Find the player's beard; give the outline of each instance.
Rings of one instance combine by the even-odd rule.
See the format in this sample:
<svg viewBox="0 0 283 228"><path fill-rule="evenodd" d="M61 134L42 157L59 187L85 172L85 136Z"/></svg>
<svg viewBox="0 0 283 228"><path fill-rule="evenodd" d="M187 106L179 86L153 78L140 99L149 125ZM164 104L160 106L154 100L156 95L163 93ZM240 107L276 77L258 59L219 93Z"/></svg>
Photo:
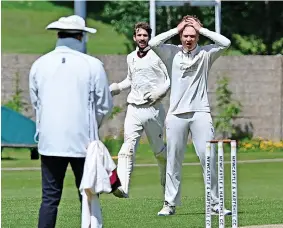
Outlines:
<svg viewBox="0 0 283 228"><path fill-rule="evenodd" d="M148 48L148 43L146 42L138 42L137 44L140 52L144 52L148 49L147 46Z"/></svg>
<svg viewBox="0 0 283 228"><path fill-rule="evenodd" d="M145 48L140 48L139 46L139 51L143 53L144 53L150 50L150 46L147 45Z"/></svg>

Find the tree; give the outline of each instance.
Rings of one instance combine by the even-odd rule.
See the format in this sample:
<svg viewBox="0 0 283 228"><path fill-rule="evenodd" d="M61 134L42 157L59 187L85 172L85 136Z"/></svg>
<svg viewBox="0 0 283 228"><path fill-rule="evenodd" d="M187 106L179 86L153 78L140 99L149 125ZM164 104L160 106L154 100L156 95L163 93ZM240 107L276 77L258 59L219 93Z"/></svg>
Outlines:
<svg viewBox="0 0 283 228"><path fill-rule="evenodd" d="M132 41L133 33L133 29L135 24L140 21L144 21L149 23L149 1L114 1L112 2L108 2L105 6L102 16L105 20L110 22L114 27L117 32L125 34L128 39ZM176 26L184 15L192 12L192 8L182 7L172 7L158 7L156 11L157 24L156 29L158 33L164 32ZM172 40L173 43L178 43L179 39L178 37L174 37ZM132 47L128 47L131 49L135 48L134 47L134 42L132 42ZM200 9L196 9L197 11Z"/></svg>
<svg viewBox="0 0 283 228"><path fill-rule="evenodd" d="M23 111L27 111L27 103L23 101L22 95L23 91L20 87L20 76L18 72L15 75L14 82L14 86L15 86L14 90L14 94L13 94L11 99L6 103L5 102L4 106L9 108L15 111L20 113Z"/></svg>
<svg viewBox="0 0 283 228"><path fill-rule="evenodd" d="M279 54L279 53L283 54L283 39L282 41L283 33L283 5L281 2L263 1L253 2L255 1L245 1L241 2L223 2L222 7L222 16L223 28L222 30L224 34L231 38L232 42L233 48L241 51L242 54L262 55Z"/></svg>
<svg viewBox="0 0 283 228"><path fill-rule="evenodd" d="M257 2L251 1L244 1L232 2L222 1L222 24L221 33L231 39L232 44L227 53L255 54L259 55L264 54L283 54L283 5L281 2L261 1ZM133 27L136 22L149 20L149 1L113 1L106 3L102 16L103 20L108 20L118 32L123 33L132 41ZM192 7L188 5L180 7L157 7L156 14L157 26L156 30L157 34L165 31L176 26L184 15L190 14L197 15L207 29L214 30L215 19L214 18L214 7ZM176 36L171 39L171 43L179 44L179 37ZM201 37L200 44L211 43L208 39ZM132 49L134 47L128 47Z"/></svg>
<svg viewBox="0 0 283 228"><path fill-rule="evenodd" d="M103 19L108 21L113 25L115 30L120 33L123 33L128 39L132 41L132 45L133 43L133 29L136 22L141 21L147 21L148 23L149 8L149 4L148 2L140 1L114 1L106 4L102 15ZM134 47L128 47L129 51Z"/></svg>

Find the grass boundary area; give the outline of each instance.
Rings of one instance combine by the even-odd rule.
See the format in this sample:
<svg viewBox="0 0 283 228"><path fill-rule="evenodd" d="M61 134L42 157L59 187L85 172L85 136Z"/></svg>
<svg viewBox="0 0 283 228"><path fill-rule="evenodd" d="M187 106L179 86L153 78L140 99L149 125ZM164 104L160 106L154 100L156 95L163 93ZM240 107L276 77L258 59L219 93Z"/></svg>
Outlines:
<svg viewBox="0 0 283 228"><path fill-rule="evenodd" d="M2 1L1 14L2 24L1 28L2 36L2 45L1 43L2 53L31 54L41 54L46 53L54 49L56 42L56 31L48 31L44 28L50 23L58 19L63 16L68 16L74 14L73 9L66 7L55 5L50 2L44 1L31 1L27 2L23 1ZM104 23L98 20L94 20L89 17L87 19L87 26L97 28L97 33L92 35L88 34L87 50L88 54L97 55L118 54L127 54L130 41L122 34L120 34L115 31L112 25Z"/></svg>
<svg viewBox="0 0 283 228"><path fill-rule="evenodd" d="M237 161L237 164L244 164L263 163L273 163L282 162L283 164L283 158L276 158L272 159L267 159L249 160L243 160ZM37 171L41 170L40 167L10 167L6 168L1 168L1 171ZM158 165L156 164L141 164L137 163L139 164L135 164L135 167L158 167ZM198 163L183 163L182 166L198 166L200 165L199 161ZM230 164L230 162L224 162L225 166L227 164ZM71 169L71 167L68 168Z"/></svg>
<svg viewBox="0 0 283 228"><path fill-rule="evenodd" d="M119 227L123 228L132 227L143 228L166 227L186 227L203 228L205 221L205 214L204 187L203 178L200 166L187 166L182 168L182 205L177 208L176 216L166 218L157 216L157 212L161 209L164 197L159 180L159 173L157 167L142 168L135 168L132 174L130 192L131 195L129 199L119 199L110 194L102 194L100 199L105 227ZM238 206L239 227L258 224L257 227L261 225L273 223L278 224L283 223L281 216L278 216L282 210L283 206L282 190L282 182L278 181L280 177L279 173L282 169L282 163L268 163L264 164L240 164L238 170ZM19 227L23 228L36 226L41 198L41 177L40 172L28 171L18 171L14 172L2 172L2 220L1 222L3 227ZM71 170L67 170L66 175L62 200L59 209L57 228L63 228L67 227L72 228L80 227L80 208L74 176ZM227 166L225 177L225 205L229 210L231 207L231 187L229 170ZM212 216L212 227L218 227L218 216ZM225 216L225 221L227 228L231 223L231 216Z"/></svg>

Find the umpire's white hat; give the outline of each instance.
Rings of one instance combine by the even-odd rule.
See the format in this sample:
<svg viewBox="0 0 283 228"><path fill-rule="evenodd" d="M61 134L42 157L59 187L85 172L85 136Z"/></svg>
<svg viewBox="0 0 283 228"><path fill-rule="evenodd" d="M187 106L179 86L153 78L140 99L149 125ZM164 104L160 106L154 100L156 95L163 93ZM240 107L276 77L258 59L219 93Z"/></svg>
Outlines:
<svg viewBox="0 0 283 228"><path fill-rule="evenodd" d="M86 27L85 24L85 20L81 17L77 15L71 15L73 16L63 17L62 17L57 21L50 23L46 28L46 29L51 30L55 30L64 31L72 33L77 32L86 32L93 33L93 34L97 32L97 30L93 28Z"/></svg>

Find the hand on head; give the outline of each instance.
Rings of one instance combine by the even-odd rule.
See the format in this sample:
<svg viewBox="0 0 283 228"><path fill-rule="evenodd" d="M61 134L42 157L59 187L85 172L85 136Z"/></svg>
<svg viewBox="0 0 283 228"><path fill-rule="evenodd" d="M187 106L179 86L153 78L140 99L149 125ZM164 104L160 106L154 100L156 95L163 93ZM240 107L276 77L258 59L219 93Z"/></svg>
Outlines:
<svg viewBox="0 0 283 228"><path fill-rule="evenodd" d="M179 32L182 32L183 30L186 26L190 26L194 28L197 31L199 31L202 27L203 26L198 19L194 16L193 16L188 15L184 16L182 20L177 27Z"/></svg>
<svg viewBox="0 0 283 228"><path fill-rule="evenodd" d="M188 25L193 27L196 31L199 31L202 27L203 26L200 22L200 21L193 17L189 16L184 20L189 23L188 24Z"/></svg>

